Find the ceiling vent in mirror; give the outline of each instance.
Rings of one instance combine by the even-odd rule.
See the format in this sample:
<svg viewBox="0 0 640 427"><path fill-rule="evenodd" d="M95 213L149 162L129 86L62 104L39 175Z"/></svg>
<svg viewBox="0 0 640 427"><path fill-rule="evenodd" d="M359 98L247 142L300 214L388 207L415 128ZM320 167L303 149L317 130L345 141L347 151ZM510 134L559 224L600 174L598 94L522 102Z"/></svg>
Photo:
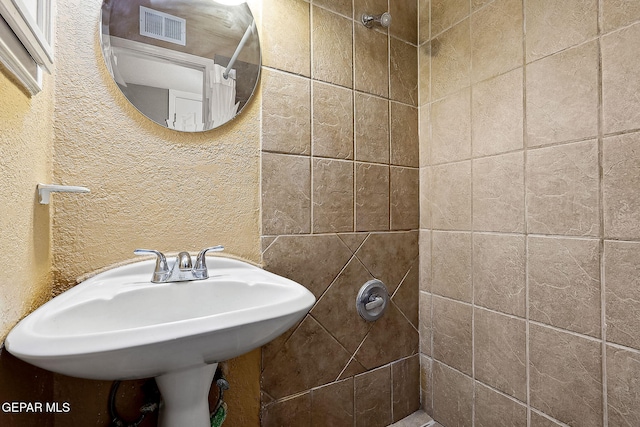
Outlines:
<svg viewBox="0 0 640 427"><path fill-rule="evenodd" d="M186 47L186 20L178 17L161 12L142 6L140 6L140 34L148 37L181 45Z"/></svg>

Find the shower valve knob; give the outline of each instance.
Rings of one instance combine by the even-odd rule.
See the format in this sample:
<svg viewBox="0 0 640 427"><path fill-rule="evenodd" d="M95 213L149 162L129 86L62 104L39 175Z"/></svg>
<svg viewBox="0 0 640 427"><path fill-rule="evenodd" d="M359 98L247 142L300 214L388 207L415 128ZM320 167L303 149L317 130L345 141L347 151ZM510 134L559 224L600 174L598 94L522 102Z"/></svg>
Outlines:
<svg viewBox="0 0 640 427"><path fill-rule="evenodd" d="M360 316L367 321L375 321L381 317L389 306L389 295L386 286L380 280L374 279L365 283L360 289L356 298L356 308Z"/></svg>

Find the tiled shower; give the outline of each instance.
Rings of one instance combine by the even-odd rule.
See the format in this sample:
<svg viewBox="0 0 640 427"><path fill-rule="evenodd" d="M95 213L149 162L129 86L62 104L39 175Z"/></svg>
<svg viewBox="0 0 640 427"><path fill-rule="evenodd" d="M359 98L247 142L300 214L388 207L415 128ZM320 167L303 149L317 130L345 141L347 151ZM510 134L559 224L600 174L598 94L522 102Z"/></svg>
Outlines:
<svg viewBox="0 0 640 427"><path fill-rule="evenodd" d="M388 425L419 409L418 298L419 153L418 144L417 11L415 2L383 2L353 5L351 1L291 1L269 0L263 3L264 64L262 78L262 238L264 268L303 283L313 292L319 302L295 328L262 349L262 424L268 426L354 426ZM359 288L375 276L386 284L393 301L383 318L372 324L360 318L354 304ZM367 8L391 12L395 19L390 36L385 29L366 29L354 17L354 6L358 17Z"/></svg>
<svg viewBox="0 0 640 427"><path fill-rule="evenodd" d="M262 397L263 425L389 425L421 406L444 426L611 426L640 424L640 302L640 196L640 101L636 95L640 89L640 4L634 0L520 0L318 1L270 0L264 2L265 66L263 75L262 198L263 255L266 267L309 286L319 302L301 324L263 350ZM384 280L393 295L392 310L374 325L358 319L353 303L358 287L372 276ZM393 16L392 28L367 30L357 23L361 13L386 11Z"/></svg>
<svg viewBox="0 0 640 427"><path fill-rule="evenodd" d="M431 35L420 40L420 71L421 224L420 239L421 273L420 292L422 399L424 407L444 426L615 426L640 424L640 377L638 279L640 268L640 198L637 193L640 181L640 121L638 96L640 68L636 53L640 40L640 8L636 1L553 0L431 1Z"/></svg>

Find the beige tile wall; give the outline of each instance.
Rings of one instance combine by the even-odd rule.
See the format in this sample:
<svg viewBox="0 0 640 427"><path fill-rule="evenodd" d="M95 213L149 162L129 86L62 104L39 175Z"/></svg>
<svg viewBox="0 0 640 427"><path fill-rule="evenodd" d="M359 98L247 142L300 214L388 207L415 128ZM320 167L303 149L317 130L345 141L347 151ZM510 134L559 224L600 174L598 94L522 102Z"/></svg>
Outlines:
<svg viewBox="0 0 640 427"><path fill-rule="evenodd" d="M443 426L640 426L640 167L640 8L637 0L419 0L419 9L420 233L420 336L422 405Z"/></svg>
<svg viewBox="0 0 640 427"><path fill-rule="evenodd" d="M418 329L418 265L419 192L417 0L264 0L262 100L262 215L263 259L265 268L303 284L316 295L317 303L298 325L262 349L262 426L359 426L372 427L389 425L420 408L420 389ZM354 302L360 286L374 277L385 282L393 300L383 319L368 323L358 316ZM367 29L358 22L362 12L380 13L389 10L393 16L393 30Z"/></svg>

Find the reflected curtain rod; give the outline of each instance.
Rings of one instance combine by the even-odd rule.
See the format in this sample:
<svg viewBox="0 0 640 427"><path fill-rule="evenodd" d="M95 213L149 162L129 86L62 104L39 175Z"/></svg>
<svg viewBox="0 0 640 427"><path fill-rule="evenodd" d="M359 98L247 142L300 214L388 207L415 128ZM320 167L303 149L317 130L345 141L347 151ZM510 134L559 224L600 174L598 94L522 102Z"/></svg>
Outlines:
<svg viewBox="0 0 640 427"><path fill-rule="evenodd" d="M236 60L251 34L255 29L255 20L252 20L252 23L248 27L244 34L227 66L222 76L226 79L228 79L231 70Z"/></svg>

